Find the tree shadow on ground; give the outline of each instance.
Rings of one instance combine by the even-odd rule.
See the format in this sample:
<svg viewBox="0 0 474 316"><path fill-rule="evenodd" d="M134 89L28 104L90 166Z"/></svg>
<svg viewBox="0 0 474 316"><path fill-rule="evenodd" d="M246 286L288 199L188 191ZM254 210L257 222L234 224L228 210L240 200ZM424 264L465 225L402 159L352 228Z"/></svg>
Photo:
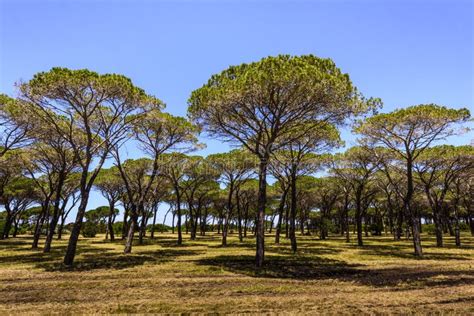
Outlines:
<svg viewBox="0 0 474 316"><path fill-rule="evenodd" d="M275 278L301 280L322 280L327 279L355 283L361 285L376 287L392 287L394 291L410 289L414 287L419 288L434 286L453 286L465 284L474 284L474 271L433 269L433 267L400 268L370 269L363 265L349 264L343 261L316 257L306 257L296 255L292 257L278 256L266 256L264 266L260 269L255 269L255 256L221 256L197 260L196 264L218 267L231 272L259 278Z"/></svg>
<svg viewBox="0 0 474 316"><path fill-rule="evenodd" d="M335 254L343 252L341 249L338 249L321 246L322 245L308 244L309 245L298 244L298 248L297 252L300 254L309 255L314 255ZM286 246L287 245L273 245L268 248L268 251L280 254L293 255L293 253L290 245Z"/></svg>
<svg viewBox="0 0 474 316"><path fill-rule="evenodd" d="M391 290L397 291L409 288L423 288L439 286L453 286L467 284L474 284L474 271L462 270L448 270L438 269L431 267L416 268L404 267L398 267L392 268L364 270L362 273L358 274L356 279L348 278L344 278L345 281L355 281L360 284L377 287L395 287Z"/></svg>
<svg viewBox="0 0 474 316"><path fill-rule="evenodd" d="M1 256L0 257L0 263L9 264L23 264L38 263L58 260L64 256L67 246L63 245L52 248L50 252L44 253L41 248L36 249L26 248L16 248L8 249L9 251L20 252L27 252L29 253ZM84 254L103 253L111 249L88 247L90 246L82 246L77 248L76 253L77 256Z"/></svg>
<svg viewBox="0 0 474 316"><path fill-rule="evenodd" d="M41 262L34 265L47 271L86 271L98 269L123 269L145 264L145 263L162 264L173 260L181 256L189 256L201 254L203 252L191 250L177 250L168 249L166 250L161 250L141 252L128 254L114 253L103 253L98 254L94 253L87 253L76 259L73 266L66 266L60 262Z"/></svg>
<svg viewBox="0 0 474 316"><path fill-rule="evenodd" d="M256 246L254 242L246 242L248 241L240 242L228 242L227 245L223 246L220 241L218 244L210 245L206 246L209 248L220 248L224 249L229 248L229 249L234 248L238 248L255 249Z"/></svg>
<svg viewBox="0 0 474 316"><path fill-rule="evenodd" d="M316 279L325 278L339 274L355 274L360 272L354 268L359 265L350 265L342 261L316 257L317 258L309 258L296 255L292 256L266 255L264 267L260 269L255 269L255 257L250 255L232 256L224 255L211 258L206 258L195 261L198 265L218 266L226 270L255 277L272 278L310 279Z"/></svg>
<svg viewBox="0 0 474 316"><path fill-rule="evenodd" d="M370 244L359 247L355 245L360 251L361 255L368 255L384 257L392 257L405 259L422 260L472 260L471 256L467 254L453 253L437 253L425 252L421 258L416 257L413 252L411 247L402 246L382 245L377 245ZM436 248L441 251L443 248Z"/></svg>

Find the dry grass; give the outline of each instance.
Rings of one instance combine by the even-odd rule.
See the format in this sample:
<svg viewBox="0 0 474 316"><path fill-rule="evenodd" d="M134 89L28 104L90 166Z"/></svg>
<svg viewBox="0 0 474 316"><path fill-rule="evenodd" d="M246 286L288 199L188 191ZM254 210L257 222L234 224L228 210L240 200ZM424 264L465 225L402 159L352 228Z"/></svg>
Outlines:
<svg viewBox="0 0 474 316"><path fill-rule="evenodd" d="M227 249L220 247L219 235L201 237L196 241L187 241L180 248L175 245L175 235L160 235L155 240L146 240L146 245L134 247L132 255L122 255L122 242L104 242L102 237L91 239L81 239L75 269L65 269L61 264L67 241L55 241L53 253L47 254L30 250L30 237L23 237L0 242L0 314L35 313L171 313L288 313L293 314L338 313L445 313L474 314L474 237L463 236L463 248L455 248L448 236L445 249L434 248L434 239L426 237L424 241L425 258L413 259L411 241L394 242L390 237L368 238L364 247L359 247L335 237L326 241L317 240L310 237L300 237L299 254L291 255L286 242L279 246L272 245L272 238L267 236L266 265L260 272L253 269L254 240L250 238L242 244L233 236Z"/></svg>

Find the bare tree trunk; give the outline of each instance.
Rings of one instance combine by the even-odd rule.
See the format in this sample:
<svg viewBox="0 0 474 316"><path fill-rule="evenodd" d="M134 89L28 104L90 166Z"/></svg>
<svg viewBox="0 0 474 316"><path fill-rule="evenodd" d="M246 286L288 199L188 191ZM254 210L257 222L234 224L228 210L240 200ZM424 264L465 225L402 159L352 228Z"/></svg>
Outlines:
<svg viewBox="0 0 474 316"><path fill-rule="evenodd" d="M113 220L115 217L115 201L113 200L112 199L109 203L109 213L107 227L108 227L108 231L110 235L110 240L113 241L115 240L115 237L113 225Z"/></svg>
<svg viewBox="0 0 474 316"><path fill-rule="evenodd" d="M415 257L422 257L422 251L420 229L420 220L418 215L416 211L412 206L412 199L414 191L413 183L412 166L412 161L410 156L407 161L407 192L405 201L404 201L406 213L409 214L412 220L413 241Z"/></svg>
<svg viewBox="0 0 474 316"><path fill-rule="evenodd" d="M177 205L177 222L178 238L177 243L178 245L182 245L182 235L181 214L181 197L179 192L179 188L174 188L176 189Z"/></svg>
<svg viewBox="0 0 474 316"><path fill-rule="evenodd" d="M288 194L288 190L289 189L285 188L280 199L278 210L278 219L276 229L275 240L275 244L279 244L280 242L280 236L281 232L284 208L286 200L287 192Z"/></svg>
<svg viewBox="0 0 474 316"><path fill-rule="evenodd" d="M81 229L84 215L86 211L89 195L89 191L85 190L81 190L81 201L77 213L76 219L70 235L68 246L66 252L64 259L64 264L70 267L73 263L76 252L77 243Z"/></svg>
<svg viewBox="0 0 474 316"><path fill-rule="evenodd" d="M12 211L10 210L8 205L6 204L5 206L7 215L6 219L2 236L2 239L8 239L9 237L9 233L11 229L11 225L13 220Z"/></svg>
<svg viewBox="0 0 474 316"><path fill-rule="evenodd" d="M126 238L128 230L128 224L129 206L127 205L125 205L125 207L123 219L122 232L121 239L123 240Z"/></svg>
<svg viewBox="0 0 474 316"><path fill-rule="evenodd" d="M154 234L156 222L156 217L158 209L158 205L154 205L153 208L153 218L151 230L150 234L150 238L152 239L154 238Z"/></svg>
<svg viewBox="0 0 474 316"><path fill-rule="evenodd" d="M33 238L32 249L37 249L38 247L39 241L41 234L42 227L45 219L47 216L49 212L49 200L48 200L44 202L41 213L38 217L35 228L35 230Z"/></svg>
<svg viewBox="0 0 474 316"><path fill-rule="evenodd" d="M291 202L290 211L290 228L289 235L291 243L291 248L294 254L297 250L297 244L295 231L296 229L296 210L297 206L296 195L297 194L296 187L296 175L293 171L292 173L290 182L291 188L291 194L290 198Z"/></svg>
<svg viewBox="0 0 474 316"><path fill-rule="evenodd" d="M356 193L356 211L355 216L356 222L357 236L358 246L363 246L362 231L362 212L361 207L362 209L361 202L361 194L362 194L360 189L358 189Z"/></svg>
<svg viewBox="0 0 474 316"><path fill-rule="evenodd" d="M125 246L124 251L125 254L131 253L132 250L133 240L135 229L138 225L138 215L137 215L135 210L132 209L132 211L130 215L131 218Z"/></svg>
<svg viewBox="0 0 474 316"><path fill-rule="evenodd" d="M267 172L268 156L262 157L261 158L259 166L259 185L257 205L257 218L256 225L257 223L256 232L256 267L259 268L263 266L264 258L264 222L266 202L266 176Z"/></svg>

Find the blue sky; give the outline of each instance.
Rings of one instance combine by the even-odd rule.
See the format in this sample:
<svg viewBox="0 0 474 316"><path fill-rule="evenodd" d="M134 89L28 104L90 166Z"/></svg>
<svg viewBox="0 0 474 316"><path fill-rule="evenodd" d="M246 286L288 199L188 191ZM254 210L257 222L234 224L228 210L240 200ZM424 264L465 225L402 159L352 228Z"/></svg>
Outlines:
<svg viewBox="0 0 474 316"><path fill-rule="evenodd" d="M190 92L205 83L209 77L233 64L254 61L269 55L286 54L311 54L332 58L344 72L348 72L356 86L367 96L382 97L385 112L400 107L423 103L435 103L457 108L466 106L472 110L474 101L473 24L473 1L420 1L363 1L277 1L224 0L220 1L158 1L144 0L126 1L98 0L42 1L0 0L0 92L15 95L14 83L19 80L29 80L34 73L58 66L73 68L86 68L102 73L114 72L126 75L137 85L166 102L168 111L176 115L185 115ZM209 145L201 154L228 150L216 140L203 139ZM474 135L470 134L449 141L458 144L468 144ZM104 202L94 194L89 207L94 207ZM346 130L342 136L351 146L354 138Z"/></svg>

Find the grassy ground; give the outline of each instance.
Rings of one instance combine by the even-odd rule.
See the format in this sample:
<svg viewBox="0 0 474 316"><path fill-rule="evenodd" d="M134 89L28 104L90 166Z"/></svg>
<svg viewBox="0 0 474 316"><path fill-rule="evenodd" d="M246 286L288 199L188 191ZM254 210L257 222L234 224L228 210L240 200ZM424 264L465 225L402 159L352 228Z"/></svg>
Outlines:
<svg viewBox="0 0 474 316"><path fill-rule="evenodd" d="M230 237L230 246L221 248L219 236L210 234L195 241L187 241L180 248L175 245L176 235L160 234L155 240L146 240L146 245L134 247L132 255L121 255L123 247L121 240L113 243L103 241L103 236L92 239L80 239L75 269L67 270L61 264L67 241L55 241L53 253L47 254L30 250L30 237L22 237L0 242L0 314L11 313L124 313L145 312L168 313L208 312L229 313L366 313L384 312L407 313L425 313L432 312L474 314L474 237L463 236L463 248L455 248L452 239L446 237L446 248L434 248L434 239L424 236L424 259L413 259L411 241L394 242L390 237L367 238L365 247L358 247L337 237L322 241L307 237L300 237L298 255L291 255L286 241L280 246L273 245L270 235L266 240L266 267L257 273L253 268L254 252L254 239L249 239L241 245L235 237Z"/></svg>

